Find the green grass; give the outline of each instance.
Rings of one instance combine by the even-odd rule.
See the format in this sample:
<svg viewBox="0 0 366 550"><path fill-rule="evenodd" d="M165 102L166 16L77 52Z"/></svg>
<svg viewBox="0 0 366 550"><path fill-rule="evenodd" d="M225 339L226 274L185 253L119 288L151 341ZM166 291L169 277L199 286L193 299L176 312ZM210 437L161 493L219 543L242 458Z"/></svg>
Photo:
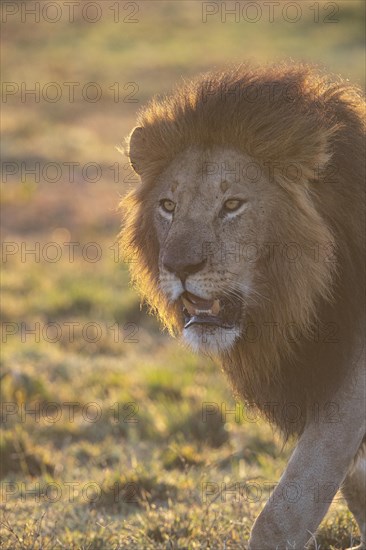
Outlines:
<svg viewBox="0 0 366 550"><path fill-rule="evenodd" d="M72 104L64 96L58 103L22 101L17 94L2 105L3 161L24 162L29 169L36 163L58 162L62 168L62 178L54 183L18 173L2 182L3 239L14 251L5 258L2 275L2 309L3 329L1 398L4 404L1 444L2 517L0 527L2 549L154 549L243 548L253 522L268 495L269 487L279 479L291 452L264 422L247 423L238 403L235 415L221 412L235 409L234 399L219 367L203 357L195 356L165 334L143 308L129 282L127 266L117 261L114 245L120 222L116 207L120 197L134 183L115 147L133 127L137 109L151 96L169 90L177 80L211 68L248 59L261 63L287 58L313 61L362 84L363 39L362 1L339 2L338 23L315 23L308 2L302 2L303 16L295 25L277 18L273 24L263 20L255 24L214 19L201 23L201 2L139 2L139 24L114 23L109 1L103 2L104 15L98 24L85 23L79 16L74 23L22 23L14 16L3 27L3 80L20 84L59 82L65 94L64 82L97 82L103 90L102 100L88 104L77 91ZM338 496L321 527L318 541L323 549L343 549L357 533L354 522ZM100 164L102 179L93 183L83 180L81 169L88 161ZM124 85L130 81L138 84L137 103L126 103ZM88 243L97 243L101 254L99 261L89 262L84 250ZM47 260L47 245L56 242L61 259L53 263ZM78 162L74 183L67 180L66 162ZM120 83L121 100L115 103L111 86ZM39 258L24 253L39 245ZM76 242L74 260L70 262L70 242ZM252 492L256 482L263 488L260 497ZM111 166L121 162L118 179ZM212 414L203 417L208 403ZM327 13L322 2L320 15Z"/></svg>

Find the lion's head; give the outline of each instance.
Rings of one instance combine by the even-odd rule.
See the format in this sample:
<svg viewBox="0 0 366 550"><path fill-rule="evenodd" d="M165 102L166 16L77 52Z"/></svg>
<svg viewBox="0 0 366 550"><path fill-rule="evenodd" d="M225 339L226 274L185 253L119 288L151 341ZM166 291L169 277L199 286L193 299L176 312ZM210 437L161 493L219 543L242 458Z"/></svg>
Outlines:
<svg viewBox="0 0 366 550"><path fill-rule="evenodd" d="M258 392L262 393L261 402L273 394L273 389L265 390L270 380L280 379L286 369L292 369L286 384L294 396L294 385L302 385L302 405L307 395L306 381L310 379L294 363L293 358L304 346L309 348L315 325L326 311L328 323L333 321L332 308L335 298L345 309L350 299L343 290L342 277L352 278L357 269L353 263L351 248L360 247L360 236L353 220L345 221L339 201L350 200L358 208L351 189L345 189L344 183L351 175L357 179L350 184L353 189L361 184L355 166L346 167L345 148L354 159L363 142L356 139L360 132L360 100L354 90L340 83L331 84L307 67L257 70L241 69L217 75L208 75L179 89L169 97L153 101L140 113L138 123L129 140L128 153L132 165L143 182L123 200L124 223L122 247L130 262L132 275L142 294L172 333L181 335L192 348L221 356L237 391L260 406ZM344 134L353 126L353 144L345 144ZM347 251L339 249L339 237L349 239Z"/></svg>

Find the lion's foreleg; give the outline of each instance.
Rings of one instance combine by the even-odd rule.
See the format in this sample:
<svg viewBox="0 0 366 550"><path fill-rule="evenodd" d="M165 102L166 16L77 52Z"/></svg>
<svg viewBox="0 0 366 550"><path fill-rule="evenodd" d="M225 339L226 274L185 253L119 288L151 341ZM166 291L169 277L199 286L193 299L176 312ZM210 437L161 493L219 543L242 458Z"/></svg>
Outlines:
<svg viewBox="0 0 366 550"><path fill-rule="evenodd" d="M249 543L249 550L281 550L295 548L301 550L314 533L325 514L336 492L345 478L350 465L362 441L365 431L365 380L360 368L358 379L354 381L351 389L339 391L333 401L339 412L336 421L331 423L323 421L313 422L306 427L279 483L253 526Z"/></svg>

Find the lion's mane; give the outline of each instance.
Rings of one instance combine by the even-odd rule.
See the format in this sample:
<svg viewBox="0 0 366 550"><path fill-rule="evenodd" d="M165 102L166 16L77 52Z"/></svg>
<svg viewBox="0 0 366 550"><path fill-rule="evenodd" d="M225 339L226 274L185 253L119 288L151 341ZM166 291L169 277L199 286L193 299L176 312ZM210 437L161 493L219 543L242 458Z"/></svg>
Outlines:
<svg viewBox="0 0 366 550"><path fill-rule="evenodd" d="M179 333L182 327L178 310L167 303L158 286L158 243L153 227L153 206L148 196L159 175L178 154L192 145L209 148L213 146L232 147L248 154L259 163L274 167L272 184L282 186L287 192L288 217L273 225L273 242L296 242L301 244L302 256L300 261L281 263L278 259L263 267L270 300L250 312L250 322L260 326L273 322L283 326L300 328L301 336L296 338L262 337L255 342L238 339L233 349L222 357L222 364L238 396L254 404L287 435L301 433L308 418L331 405L333 391L352 368L352 350L363 312L364 272L364 104L359 90L338 78L331 79L308 66L283 65L275 67L256 69L242 67L220 73L208 74L178 88L171 96L153 99L138 115L138 125L144 128L143 136L133 144L134 154L131 162L143 182L122 200L123 222L121 248L130 265L132 277L143 297L172 333ZM296 183L287 175L290 164L302 175ZM308 243L318 244L320 252L316 252Z"/></svg>

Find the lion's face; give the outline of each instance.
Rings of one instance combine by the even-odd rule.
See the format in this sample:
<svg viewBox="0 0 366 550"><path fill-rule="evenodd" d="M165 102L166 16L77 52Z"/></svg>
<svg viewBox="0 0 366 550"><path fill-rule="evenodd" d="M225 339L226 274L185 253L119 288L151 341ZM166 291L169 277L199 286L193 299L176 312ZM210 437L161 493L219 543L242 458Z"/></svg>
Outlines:
<svg viewBox="0 0 366 550"><path fill-rule="evenodd" d="M258 293L256 288L258 265L263 259L263 245L268 238L270 229L268 221L276 201L272 187L257 163L244 154L231 149L216 148L209 150L189 149L175 159L161 175L151 198L154 203L154 223L159 245L159 287L171 304L178 304L183 318L183 338L193 349L211 352L223 351L230 348L239 335L248 308L252 306Z"/></svg>

